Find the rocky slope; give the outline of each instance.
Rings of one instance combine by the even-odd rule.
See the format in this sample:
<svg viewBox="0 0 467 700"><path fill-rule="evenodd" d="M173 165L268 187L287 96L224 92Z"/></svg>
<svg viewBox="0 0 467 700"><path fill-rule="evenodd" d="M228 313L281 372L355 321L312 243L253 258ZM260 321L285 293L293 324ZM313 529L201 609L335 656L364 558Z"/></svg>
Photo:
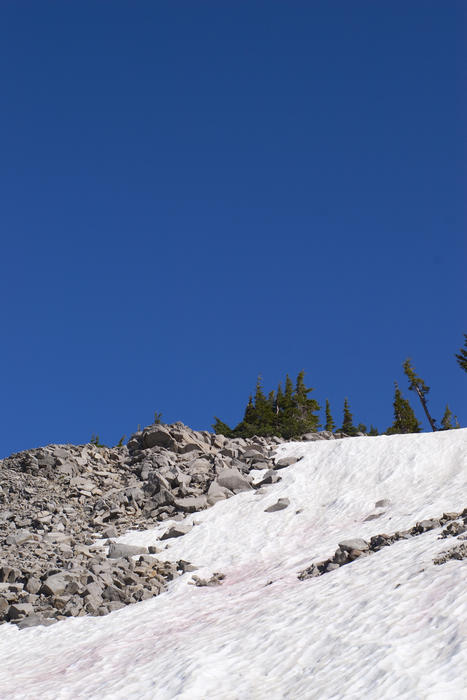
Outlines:
<svg viewBox="0 0 467 700"><path fill-rule="evenodd" d="M160 561L156 555L165 544L163 540L184 535L189 526L181 522L187 514L207 508L242 491L265 486L280 480L278 470L289 464L289 460L274 461L274 450L282 440L275 438L230 439L204 431L193 431L179 422L170 426L153 425L132 436L126 447L102 448L92 445L52 445L19 453L0 461L0 621L16 622L21 628L37 624L49 624L66 616L104 615L123 606L149 598L163 591L168 580L190 569L189 562L168 563ZM148 529L165 520L171 520L163 536L148 548L133 548L115 543L114 539L129 529ZM306 440L334 439L333 435L324 432L302 436ZM250 471L261 470L262 477L253 481Z"/></svg>

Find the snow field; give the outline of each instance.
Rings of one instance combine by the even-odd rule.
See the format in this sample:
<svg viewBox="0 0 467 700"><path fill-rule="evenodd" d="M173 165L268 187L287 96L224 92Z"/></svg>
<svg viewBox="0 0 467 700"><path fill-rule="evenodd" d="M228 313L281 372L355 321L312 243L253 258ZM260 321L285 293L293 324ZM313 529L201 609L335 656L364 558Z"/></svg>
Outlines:
<svg viewBox="0 0 467 700"><path fill-rule="evenodd" d="M246 700L360 698L406 698L412 700L465 700L467 683L467 581L465 561L451 561L435 567L433 557L457 543L455 539L438 540L439 529L395 544L318 578L299 582L298 571L333 554L339 541L410 528L417 521L467 507L467 429L441 433L284 444L278 447L277 456L304 456L298 463L279 472L283 480L259 493L251 491L219 503L211 509L188 516L196 524L189 534L171 541L159 558L188 560L200 568L195 575L206 578L219 571L227 576L222 586L200 589L189 584L191 573L171 583L168 593L101 618L72 618L47 628L39 627L21 631L11 624L0 627L0 699L34 699L116 698ZM149 532L127 534L119 540L131 544L155 544L170 521ZM291 504L283 511L265 514L264 509L284 496ZM375 501L388 498L390 505L375 509ZM370 513L383 513L377 520L363 522Z"/></svg>

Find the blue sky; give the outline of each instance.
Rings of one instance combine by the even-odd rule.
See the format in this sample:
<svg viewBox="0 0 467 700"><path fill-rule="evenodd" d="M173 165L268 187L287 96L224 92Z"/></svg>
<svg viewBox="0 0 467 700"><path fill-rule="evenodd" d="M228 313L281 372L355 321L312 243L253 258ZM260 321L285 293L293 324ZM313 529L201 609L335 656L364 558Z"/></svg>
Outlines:
<svg viewBox="0 0 467 700"><path fill-rule="evenodd" d="M269 391L288 373L295 376L302 368L318 402L329 398L336 421L341 420L343 399L347 396L355 419L385 430L392 421L393 381L406 388L401 366L408 355L431 389L428 402L436 419L441 418L446 402L467 426L467 378L454 361L466 331L467 268L465 139L466 7L464 1L438 1L230 2L24 2L5 2L0 9L1 271L1 455L51 442L86 443L94 432L108 445L151 422L156 409L168 423L180 419L195 428L209 429L215 415L236 425L260 372ZM425 417L410 395L420 420Z"/></svg>

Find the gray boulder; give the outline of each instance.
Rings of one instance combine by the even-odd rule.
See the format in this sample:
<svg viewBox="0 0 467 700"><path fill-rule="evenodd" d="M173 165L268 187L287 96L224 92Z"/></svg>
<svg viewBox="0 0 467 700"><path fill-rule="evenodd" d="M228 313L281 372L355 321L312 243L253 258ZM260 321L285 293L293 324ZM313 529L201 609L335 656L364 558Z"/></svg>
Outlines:
<svg viewBox="0 0 467 700"><path fill-rule="evenodd" d="M10 606L8 610L7 617L10 620L15 620L25 616L33 614L34 610L32 604L28 603L15 603Z"/></svg>
<svg viewBox="0 0 467 700"><path fill-rule="evenodd" d="M175 449L176 442L167 428L161 425L153 425L144 430L141 437L143 449L152 448L156 446L164 447L171 450Z"/></svg>
<svg viewBox="0 0 467 700"><path fill-rule="evenodd" d="M282 458L277 461L273 466L272 468L276 470L288 467L298 462L301 458L291 457L285 457L287 458Z"/></svg>
<svg viewBox="0 0 467 700"><path fill-rule="evenodd" d="M363 551L369 550L369 544L364 539L358 538L353 538L355 539L350 539L342 541L343 542L338 543L339 548L350 553L352 550Z"/></svg>
<svg viewBox="0 0 467 700"><path fill-rule="evenodd" d="M216 480L219 486L229 489L230 491L237 492L246 491L252 489L252 487L248 480L235 468L220 470Z"/></svg>
<svg viewBox="0 0 467 700"><path fill-rule="evenodd" d="M179 537L184 535L188 533L192 528L191 523L187 522L180 522L171 526L160 538L162 540Z"/></svg>
<svg viewBox="0 0 467 700"><path fill-rule="evenodd" d="M60 573L58 573L50 576L43 581L40 592L46 595L59 596L64 593L67 587L68 582L64 575Z"/></svg>
<svg viewBox="0 0 467 700"><path fill-rule="evenodd" d="M279 498L277 502L274 504L265 509L264 513L265 512L269 513L278 511L282 510L286 508L290 505L290 502L288 498Z"/></svg>
<svg viewBox="0 0 467 700"><path fill-rule="evenodd" d="M129 557L141 554L147 554L148 552L147 547L138 546L134 545L129 545L121 543L116 543L112 542L109 546L108 558L112 559L116 559L125 557Z"/></svg>
<svg viewBox="0 0 467 700"><path fill-rule="evenodd" d="M265 474L260 482L256 484L256 488L260 488L261 486L275 483L280 482L281 478L274 469L269 469Z"/></svg>
<svg viewBox="0 0 467 700"><path fill-rule="evenodd" d="M213 481L210 486L208 490L207 499L208 504L212 506L217 502L225 499L233 495L232 492L227 489L222 487L215 481Z"/></svg>
<svg viewBox="0 0 467 700"><path fill-rule="evenodd" d="M198 496L189 496L182 498L175 498L174 504L177 509L185 512L190 513L198 511L206 508L208 504L206 495L200 495Z"/></svg>

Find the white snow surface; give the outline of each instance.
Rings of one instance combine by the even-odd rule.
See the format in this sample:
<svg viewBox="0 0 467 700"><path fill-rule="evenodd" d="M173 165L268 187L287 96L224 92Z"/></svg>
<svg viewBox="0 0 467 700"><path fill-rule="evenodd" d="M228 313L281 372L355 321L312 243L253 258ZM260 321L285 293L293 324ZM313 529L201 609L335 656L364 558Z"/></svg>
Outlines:
<svg viewBox="0 0 467 700"><path fill-rule="evenodd" d="M367 437L308 443L286 443L278 447L277 456L304 456L299 462L279 472L283 480L259 493L248 491L188 517L196 524L188 535L172 540L158 557L173 560L184 559L199 567L195 574L204 578L221 571L226 577L222 586L199 588L189 584L192 574L186 574L169 584L169 592L103 617L71 618L51 626L19 630L9 623L0 627L0 699L186 699L362 699L459 700L467 698L467 561L450 561L437 567L432 558L458 543L454 538L439 540L440 528L393 545L318 578L299 581L296 574L310 564L331 556L342 539L375 535L412 527L418 521L467 507L467 431L463 429L431 434ZM150 531L126 533L119 541L136 544L155 544L171 520ZM291 501L287 509L265 514L264 509L284 496ZM374 502L388 498L390 505L377 509ZM370 513L383 513L379 519L363 522Z"/></svg>

